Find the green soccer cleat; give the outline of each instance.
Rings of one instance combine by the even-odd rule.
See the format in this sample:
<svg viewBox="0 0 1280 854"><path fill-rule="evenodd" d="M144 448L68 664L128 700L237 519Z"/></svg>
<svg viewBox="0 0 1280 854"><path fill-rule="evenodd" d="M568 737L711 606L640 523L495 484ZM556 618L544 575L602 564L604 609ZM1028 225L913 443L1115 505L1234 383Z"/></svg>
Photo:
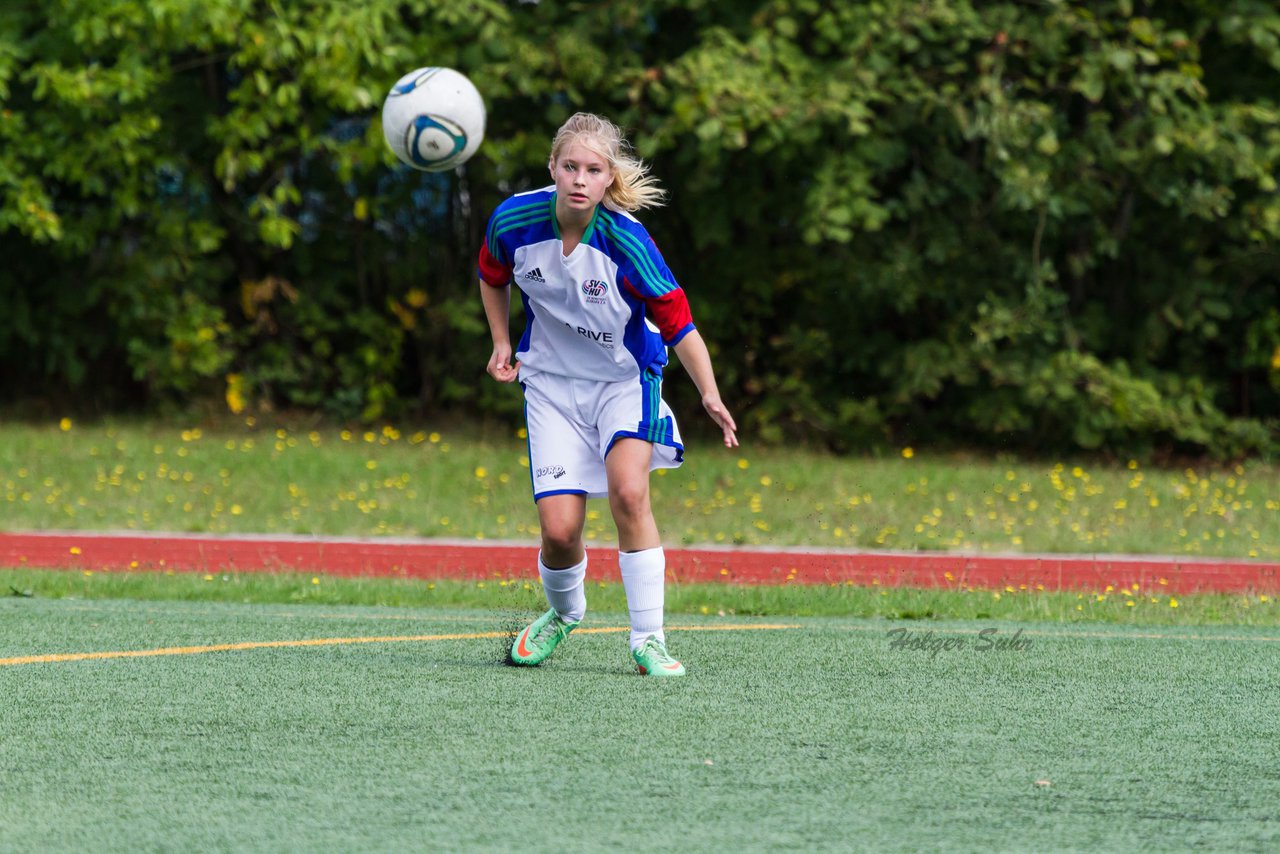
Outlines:
<svg viewBox="0 0 1280 854"><path fill-rule="evenodd" d="M663 642L654 635L650 635L644 642L639 649L631 651L636 664L638 672L642 675L661 677L682 676L686 674L686 668L681 663L670 656Z"/></svg>
<svg viewBox="0 0 1280 854"><path fill-rule="evenodd" d="M580 623L563 621L554 609L549 610L522 630L513 643L510 653L511 663L527 666L539 665L553 652L556 647Z"/></svg>

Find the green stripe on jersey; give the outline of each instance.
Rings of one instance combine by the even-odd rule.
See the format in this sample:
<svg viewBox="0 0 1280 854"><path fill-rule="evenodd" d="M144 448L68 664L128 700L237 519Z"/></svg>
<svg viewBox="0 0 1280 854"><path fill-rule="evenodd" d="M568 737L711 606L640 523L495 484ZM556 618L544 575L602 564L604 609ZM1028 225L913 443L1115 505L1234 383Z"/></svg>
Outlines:
<svg viewBox="0 0 1280 854"><path fill-rule="evenodd" d="M646 440L652 443L659 443L661 432L661 378L651 368L647 368L642 379L642 385L646 399L646 403L642 410L644 432Z"/></svg>
<svg viewBox="0 0 1280 854"><path fill-rule="evenodd" d="M544 201L533 201L504 211L494 218L490 225L487 240L492 248L498 236L512 229L532 224L549 218L554 221L553 209Z"/></svg>
<svg viewBox="0 0 1280 854"><path fill-rule="evenodd" d="M507 219L518 216L522 216L531 211L537 211L547 215L551 214L552 209L546 200L530 200L510 207L500 213L495 218L495 223L500 223Z"/></svg>
<svg viewBox="0 0 1280 854"><path fill-rule="evenodd" d="M652 288L655 296L660 296L675 290L677 286L660 274L656 265L650 257L638 238L622 229L612 216L603 218L606 225L606 231L626 257L630 260L644 278L646 284Z"/></svg>
<svg viewBox="0 0 1280 854"><path fill-rule="evenodd" d="M518 218L510 218L504 217L500 223L495 223L490 232L490 239L495 239L505 233L514 229L544 221L549 218L544 211L528 211Z"/></svg>

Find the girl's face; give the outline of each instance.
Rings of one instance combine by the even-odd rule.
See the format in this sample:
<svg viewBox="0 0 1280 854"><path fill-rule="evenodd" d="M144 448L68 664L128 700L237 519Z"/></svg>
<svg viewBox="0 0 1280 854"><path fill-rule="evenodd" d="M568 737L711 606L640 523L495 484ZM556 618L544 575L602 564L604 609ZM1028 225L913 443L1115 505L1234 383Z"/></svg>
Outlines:
<svg viewBox="0 0 1280 854"><path fill-rule="evenodd" d="M549 164L554 181L557 195L557 208L566 212L590 212L603 198L614 177L614 171L606 158L576 140L566 147L557 158Z"/></svg>

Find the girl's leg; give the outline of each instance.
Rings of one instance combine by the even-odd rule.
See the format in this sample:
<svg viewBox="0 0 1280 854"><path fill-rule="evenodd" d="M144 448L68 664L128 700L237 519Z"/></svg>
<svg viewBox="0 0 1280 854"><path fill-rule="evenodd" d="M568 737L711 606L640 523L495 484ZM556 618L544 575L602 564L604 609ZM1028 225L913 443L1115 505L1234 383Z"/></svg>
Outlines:
<svg viewBox="0 0 1280 854"><path fill-rule="evenodd" d="M585 581L587 562L582 536L585 520L586 496L572 494L561 494L542 498L537 503L542 539L538 563L539 574L549 606L566 622L575 623L582 620L586 612Z"/></svg>
<svg viewBox="0 0 1280 854"><path fill-rule="evenodd" d="M630 647L637 651L651 635L665 643L663 628L664 605L665 558L658 529L650 506L649 475L652 445L640 439L624 438L616 442L606 458L610 506L619 534L619 565L629 608L631 627Z"/></svg>
<svg viewBox="0 0 1280 854"><path fill-rule="evenodd" d="M639 439L623 438L615 442L605 460L608 483L610 508L618 530L620 551L626 553L661 547L661 538L651 510L649 479L652 444Z"/></svg>
<svg viewBox="0 0 1280 854"><path fill-rule="evenodd" d="M572 494L559 494L540 498L537 503L542 531L542 546L538 561L539 573L550 609L517 635L511 647L510 659L514 664L530 666L541 664L582 619L586 611L585 578L587 561L582 541L582 534L585 521L585 496Z"/></svg>
<svg viewBox="0 0 1280 854"><path fill-rule="evenodd" d="M541 558L548 566L559 568L575 565L584 558L585 552L582 538L585 521L586 496L578 494L558 494L542 497L537 503L541 534Z"/></svg>

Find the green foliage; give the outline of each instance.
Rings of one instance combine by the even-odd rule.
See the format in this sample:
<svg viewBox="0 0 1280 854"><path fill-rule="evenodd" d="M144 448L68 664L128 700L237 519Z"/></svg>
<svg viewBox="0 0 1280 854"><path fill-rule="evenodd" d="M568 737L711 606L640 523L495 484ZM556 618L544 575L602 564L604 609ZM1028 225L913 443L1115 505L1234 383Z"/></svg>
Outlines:
<svg viewBox="0 0 1280 854"><path fill-rule="evenodd" d="M302 407L365 420L444 410L515 415L519 402L483 376L489 343L475 294L474 258L489 211L507 193L544 184L548 139L570 110L591 109L620 121L673 194L673 205L644 217L686 290L715 356L723 390L747 433L771 442L807 438L844 450L886 441L945 442L1140 453L1163 449L1227 456L1276 451L1280 384L1280 194L1280 15L1266 2L980 4L965 0L831 4L799 0L574 5L376 0L342 8L318 1L182 3L176 0L24 1L0 11L0 240L13 286L0 288L0 356L28 369L5 376L5 394L81 397L105 406L222 395L233 373L249 407ZM382 141L377 115L387 86L407 70L427 63L461 68L475 80L490 107L486 142L474 160L450 175L427 175L396 165ZM682 379L668 393L687 420L702 418Z"/></svg>
<svg viewBox="0 0 1280 854"><path fill-rule="evenodd" d="M182 393L192 393L201 379L218 376L229 364L233 355L226 342L230 329L220 309L201 301L189 292L178 294L164 293L153 307L155 315L148 319L161 331L163 343L159 344L140 336L129 339L127 346L136 379L143 380L149 388Z"/></svg>
<svg viewBox="0 0 1280 854"><path fill-rule="evenodd" d="M1229 455L1274 449L1278 409L1266 383L1278 338L1261 318L1276 304L1280 207L1273 173L1280 153L1274 39L1280 16L1261 4L1238 3L1225 10L1164 3L1158 17L1129 3L1052 4L887 3L838 9L798 0L764 4L745 35L719 30L674 64L652 93L663 117L658 138L698 140L675 154L683 168L706 177L698 189L720 189L677 199L705 242L677 270L708 260L702 281L721 288L707 298L723 305L747 352L737 386L747 393L752 426L824 434L834 446L864 439L869 411L903 440L1000 442L1138 452L1157 444ZM1222 50L1246 57L1247 74L1216 60ZM747 233L764 250L730 255Z"/></svg>

